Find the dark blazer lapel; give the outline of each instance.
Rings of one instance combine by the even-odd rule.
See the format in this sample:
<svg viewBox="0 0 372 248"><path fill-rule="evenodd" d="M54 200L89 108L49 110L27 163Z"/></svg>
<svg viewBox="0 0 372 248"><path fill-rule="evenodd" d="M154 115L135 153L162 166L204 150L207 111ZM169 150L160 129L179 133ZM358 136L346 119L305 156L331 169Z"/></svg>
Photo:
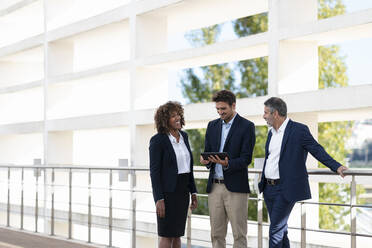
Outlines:
<svg viewBox="0 0 372 248"><path fill-rule="evenodd" d="M175 152L167 134L164 134L164 140L166 144L167 147L172 159L175 163L177 166L177 161Z"/></svg>
<svg viewBox="0 0 372 248"><path fill-rule="evenodd" d="M237 114L236 115L231 127L230 128L228 135L226 138L225 143L223 149L224 150L229 141L229 140L231 137L234 131L234 130L238 129L236 127L238 126L238 122L239 122L241 117ZM221 130L222 128L222 122L221 124Z"/></svg>
<svg viewBox="0 0 372 248"><path fill-rule="evenodd" d="M182 132L180 132L183 137L184 141L189 152L192 157L192 154L190 146L187 137L186 139L186 134L185 133L181 131Z"/></svg>
<svg viewBox="0 0 372 248"><path fill-rule="evenodd" d="M220 118L217 123L216 136L217 140L216 144L217 144L216 152L219 151L220 146L221 142L222 126L222 121Z"/></svg>
<svg viewBox="0 0 372 248"><path fill-rule="evenodd" d="M263 180L264 176L265 178L264 173L266 165L266 161L269 155L269 146L272 135L271 129L268 134L268 135L265 146L265 156L264 165L262 171L261 180Z"/></svg>
<svg viewBox="0 0 372 248"><path fill-rule="evenodd" d="M289 137L290 132L291 134L292 128L292 122L293 121L289 120L284 132L284 134L281 147L280 155L280 159L282 158L282 154L284 150L284 149Z"/></svg>
<svg viewBox="0 0 372 248"><path fill-rule="evenodd" d="M268 135L265 147L265 159L267 159L269 154L269 146L271 139L272 135L272 131L270 130L268 134Z"/></svg>

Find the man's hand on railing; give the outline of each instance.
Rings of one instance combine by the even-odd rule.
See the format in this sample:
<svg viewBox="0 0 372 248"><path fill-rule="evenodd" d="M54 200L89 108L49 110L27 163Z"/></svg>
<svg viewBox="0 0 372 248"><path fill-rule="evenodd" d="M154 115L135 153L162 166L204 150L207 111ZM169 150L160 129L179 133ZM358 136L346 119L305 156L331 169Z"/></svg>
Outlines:
<svg viewBox="0 0 372 248"><path fill-rule="evenodd" d="M349 167L344 166L340 166L337 170L337 172L343 179L345 176L343 172L349 169L347 168Z"/></svg>
<svg viewBox="0 0 372 248"><path fill-rule="evenodd" d="M156 211L157 215L161 218L164 218L165 216L165 206L164 199L160 199L162 200L158 200L156 203Z"/></svg>
<svg viewBox="0 0 372 248"><path fill-rule="evenodd" d="M192 194L191 199L191 203L190 207L192 211L193 210L196 209L198 204L197 199L197 198L196 194Z"/></svg>

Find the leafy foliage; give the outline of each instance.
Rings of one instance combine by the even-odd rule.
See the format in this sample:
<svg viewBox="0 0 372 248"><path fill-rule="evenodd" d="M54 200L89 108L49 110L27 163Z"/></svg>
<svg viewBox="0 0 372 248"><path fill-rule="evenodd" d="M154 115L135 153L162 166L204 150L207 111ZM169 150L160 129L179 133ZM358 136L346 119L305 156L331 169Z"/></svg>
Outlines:
<svg viewBox="0 0 372 248"><path fill-rule="evenodd" d="M268 75L268 57L262 57L249 60L240 61L234 64L228 63L206 66L196 69L185 69L181 84L184 96L188 99L189 103L209 102L214 92L223 89L229 89L239 97L246 97L267 95ZM333 45L319 47L319 89L331 87L340 87L347 86L348 82L346 71L345 56L341 56L339 46ZM342 163L349 151L345 147L346 140L350 137L352 122L319 123L319 141L334 158ZM320 228L340 230L348 230L349 227L344 218L349 212L348 208L343 208L331 206L320 206ZM268 27L267 13L238 19L232 23L235 34L239 37L256 34L267 31ZM350 202L349 185L329 184L320 183L319 188L319 198L321 202ZM200 46L209 45L217 42L221 32L220 24L190 32L185 35L193 46ZM318 20L342 14L346 11L341 0L319 0L318 9ZM205 129L188 130L195 162L198 163L199 154L204 148L204 141ZM264 150L267 132L267 127L256 127L256 145L254 151L254 157L264 157ZM199 197L199 206L195 213L208 215L207 197ZM257 201L249 201L248 216L249 220L257 220ZM196 181L199 193L205 194L206 184L206 179ZM239 70L241 76L239 85L237 85L234 70ZM358 187L357 193L363 192L363 188ZM267 221L267 212L264 208L264 217ZM256 197L256 193L252 193L250 197Z"/></svg>
<svg viewBox="0 0 372 248"><path fill-rule="evenodd" d="M318 48L319 58L319 89L334 87L343 87L348 85L348 78L346 72L347 68L345 62L345 56L340 56L340 47L335 44L330 46L322 46ZM344 121L342 122L331 122L319 123L318 128L318 137L319 141L333 158L343 164L345 164L345 158L350 152L345 145L347 140L351 137L353 121ZM321 205L319 208L320 221L319 222L319 227L325 229L350 231L350 224L345 222L345 218L350 212L349 208L333 206ZM319 183L319 202L346 203L350 203L350 186L345 184ZM344 14L346 9L341 0L319 0L318 9L318 18L323 19L342 14ZM357 194L361 194L365 191L363 187L358 185L357 190ZM326 167L320 164L319 167Z"/></svg>

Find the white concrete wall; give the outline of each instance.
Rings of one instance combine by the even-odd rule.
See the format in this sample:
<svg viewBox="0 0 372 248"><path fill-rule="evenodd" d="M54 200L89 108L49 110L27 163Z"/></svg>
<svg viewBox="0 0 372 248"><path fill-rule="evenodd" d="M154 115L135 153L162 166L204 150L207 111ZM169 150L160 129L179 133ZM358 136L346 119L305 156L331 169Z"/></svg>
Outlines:
<svg viewBox="0 0 372 248"><path fill-rule="evenodd" d="M155 133L153 118L156 107L170 99L174 99L171 90L176 82L169 80L169 71L180 69L266 56L269 58L269 75L268 96L238 100L238 112L258 125L262 125L263 102L270 96L279 96L286 100L291 118L306 123L316 138L319 121L355 120L369 117L372 110L372 84L336 89L318 90L318 46L363 37L372 37L372 9L317 21L317 0L199 0L145 0L141 1L117 0L102 1L98 0L38 0L14 10L8 8L0 12L0 31L2 35L0 41L0 163L31 164L34 158L45 158L44 164L75 164L101 166L117 166L119 159L129 159L129 166L148 166L148 139ZM268 11L269 27L267 32L203 47L182 50L170 51L168 37L177 32L186 31ZM185 105L186 128L204 128L209 120L217 117L213 103ZM154 210L152 195L137 197L137 206L144 210ZM316 208L308 207L308 226L316 228L318 212ZM142 189L151 189L148 174L140 174L136 185ZM137 239L138 246L153 246L157 241L144 235ZM95 193L96 203L107 203L107 195ZM66 234L66 223L57 223L57 233ZM107 175L96 175L95 180L107 186ZM298 225L299 216L296 208L289 223ZM59 173L55 182L66 183L66 173ZM144 215L139 219L155 223L154 215ZM317 183L311 183L313 198L317 200ZM85 232L84 228L74 227L74 236ZM316 167L316 161L309 156L308 168ZM129 203L123 199L115 203L121 206ZM298 232L293 232L292 240L299 240ZM57 191L59 198L65 200L65 193ZM97 210L97 214L106 216L107 212ZM116 182L121 186L127 186L126 182ZM87 180L86 176L80 176L83 183Z"/></svg>

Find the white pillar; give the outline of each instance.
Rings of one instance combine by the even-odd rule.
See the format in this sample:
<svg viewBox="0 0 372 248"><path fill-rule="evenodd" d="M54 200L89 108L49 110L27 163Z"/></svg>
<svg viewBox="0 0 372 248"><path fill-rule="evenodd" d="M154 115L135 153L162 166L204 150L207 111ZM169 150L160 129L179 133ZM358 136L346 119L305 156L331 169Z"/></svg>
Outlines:
<svg viewBox="0 0 372 248"><path fill-rule="evenodd" d="M157 16L149 14L145 14L140 16L136 16L136 26L135 33L136 43L135 54L136 58L140 57L149 56L167 51L167 18L164 16Z"/></svg>
<svg viewBox="0 0 372 248"><path fill-rule="evenodd" d="M55 165L60 164L67 165L71 165L73 161L73 131L65 131L63 132L48 132L47 137L47 153L48 165ZM45 187L45 211L50 212L52 211L51 196L50 187ZM55 178L54 183L58 185L59 184L65 184L67 180L66 179L67 174L58 170L55 170ZM54 233L58 235L65 232L66 228L62 223L58 224L58 220L54 219ZM51 220L46 212L45 212L44 233L47 234L51 234ZM52 175L51 170L47 170L47 175L44 180L46 184L51 185L52 183ZM56 211L56 209L53 210Z"/></svg>
<svg viewBox="0 0 372 248"><path fill-rule="evenodd" d="M305 114L294 114L289 117L293 120L302 123L308 126L313 137L317 140L318 134L318 117L316 113L312 114L307 113ZM310 205L305 205L306 209L306 228L315 229L319 228L319 205ZM301 216L300 205L296 205L292 212L292 213L288 222L290 226L296 226L300 227ZM317 182L312 183L310 180L310 186L312 198L311 201L319 202L319 188ZM307 157L306 165L307 169L313 169L318 168L318 161L309 153ZM289 239L295 241L300 241L301 236L300 231L292 230L288 233L292 233ZM309 237L306 239L309 240ZM290 106L287 107L290 108Z"/></svg>
<svg viewBox="0 0 372 248"><path fill-rule="evenodd" d="M50 165L57 164L71 165L73 162L73 132L71 131L65 131L61 132L49 132L48 135L48 162Z"/></svg>
<svg viewBox="0 0 372 248"><path fill-rule="evenodd" d="M59 75L73 72L74 49L74 45L73 42L65 41L55 41L57 42L52 42L48 44L48 56L49 64L54 65L48 67L48 75L51 76Z"/></svg>
<svg viewBox="0 0 372 248"><path fill-rule="evenodd" d="M268 94L272 96L284 94L318 89L318 48L316 42L302 41L279 40L279 35L281 30L289 30L296 27L298 24L302 24L317 20L317 0L283 0L279 1L273 0L269 0L269 34L270 38L269 47L269 76Z"/></svg>

